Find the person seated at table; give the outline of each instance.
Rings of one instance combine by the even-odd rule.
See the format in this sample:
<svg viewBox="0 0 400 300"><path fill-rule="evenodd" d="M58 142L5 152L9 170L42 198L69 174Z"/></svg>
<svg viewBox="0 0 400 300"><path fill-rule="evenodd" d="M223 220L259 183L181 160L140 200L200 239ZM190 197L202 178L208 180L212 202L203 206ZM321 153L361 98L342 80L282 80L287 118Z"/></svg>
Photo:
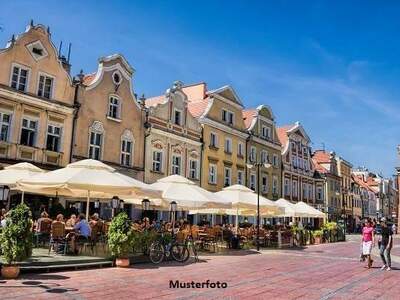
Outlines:
<svg viewBox="0 0 400 300"><path fill-rule="evenodd" d="M53 223L58 222L60 223L64 223L62 224L66 223L64 221L64 216L62 214L58 214L56 218L57 219L52 222Z"/></svg>
<svg viewBox="0 0 400 300"><path fill-rule="evenodd" d="M95 227L100 220L99 215L98 213L94 213L91 217L91 219L89 223L92 228Z"/></svg>
<svg viewBox="0 0 400 300"><path fill-rule="evenodd" d="M77 218L75 214L71 214L70 218L66 221L66 226L69 227L74 227L76 223L76 220Z"/></svg>
<svg viewBox="0 0 400 300"><path fill-rule="evenodd" d="M71 239L72 248L75 254L78 254L78 249L77 247L79 243L83 243L89 241L91 234L91 229L89 224L86 220L85 215L81 213L82 214L79 214L77 218L77 222L74 227L74 234L67 234L67 239L70 235Z"/></svg>
<svg viewBox="0 0 400 300"><path fill-rule="evenodd" d="M144 217L143 220L142 225L141 223L141 227L143 230L147 230L150 229L151 225L150 227L150 221L148 217Z"/></svg>
<svg viewBox="0 0 400 300"><path fill-rule="evenodd" d="M49 217L46 211L44 211L41 213L41 217L37 220L36 231L37 232L41 232L46 231L50 228L48 228L42 225L45 224L51 224L52 222L52 221Z"/></svg>

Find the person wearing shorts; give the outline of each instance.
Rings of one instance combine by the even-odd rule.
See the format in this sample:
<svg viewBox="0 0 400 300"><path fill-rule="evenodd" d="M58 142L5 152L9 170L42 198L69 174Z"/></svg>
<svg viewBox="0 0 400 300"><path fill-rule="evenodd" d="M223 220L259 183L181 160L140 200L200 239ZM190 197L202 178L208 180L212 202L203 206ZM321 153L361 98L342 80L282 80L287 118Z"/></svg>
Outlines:
<svg viewBox="0 0 400 300"><path fill-rule="evenodd" d="M365 225L362 230L362 252L363 256L367 258L367 268L371 268L373 261L371 257L371 253L372 249L375 244L374 229L370 220L365 220Z"/></svg>

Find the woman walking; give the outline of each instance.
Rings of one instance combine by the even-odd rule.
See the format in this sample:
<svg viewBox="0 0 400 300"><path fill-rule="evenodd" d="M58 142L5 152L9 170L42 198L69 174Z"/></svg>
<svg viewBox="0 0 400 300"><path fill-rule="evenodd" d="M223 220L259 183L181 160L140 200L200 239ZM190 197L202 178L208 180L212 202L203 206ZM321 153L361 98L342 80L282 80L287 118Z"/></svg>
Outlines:
<svg viewBox="0 0 400 300"><path fill-rule="evenodd" d="M370 220L365 220L365 225L362 230L362 252L363 256L367 258L367 268L371 268L373 261L371 257L371 254L372 248L375 244L374 229Z"/></svg>

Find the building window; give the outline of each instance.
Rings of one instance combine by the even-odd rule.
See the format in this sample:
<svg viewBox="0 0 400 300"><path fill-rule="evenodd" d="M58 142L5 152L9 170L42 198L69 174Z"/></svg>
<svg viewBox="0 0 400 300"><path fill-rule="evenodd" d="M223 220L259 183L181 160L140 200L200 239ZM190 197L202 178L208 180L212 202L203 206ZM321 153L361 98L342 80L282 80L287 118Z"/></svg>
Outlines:
<svg viewBox="0 0 400 300"><path fill-rule="evenodd" d="M89 153L89 158L97 160L99 160L101 159L102 145L103 134L98 132L90 132L90 136Z"/></svg>
<svg viewBox="0 0 400 300"><path fill-rule="evenodd" d="M277 155L275 153L273 156L273 166L278 167L279 165L279 159Z"/></svg>
<svg viewBox="0 0 400 300"><path fill-rule="evenodd" d="M262 193L267 193L268 191L268 178L265 176L263 176L262 179L262 188L261 186Z"/></svg>
<svg viewBox="0 0 400 300"><path fill-rule="evenodd" d="M266 126L262 126L262 137L266 139L270 139L271 137L271 132L270 128Z"/></svg>
<svg viewBox="0 0 400 300"><path fill-rule="evenodd" d="M289 196L290 194L290 180L286 178L285 177L284 184L284 192L285 196Z"/></svg>
<svg viewBox="0 0 400 300"><path fill-rule="evenodd" d="M120 100L117 98L113 96L112 95L109 99L109 104L108 117L115 119L119 119L120 117Z"/></svg>
<svg viewBox="0 0 400 300"><path fill-rule="evenodd" d="M297 181L293 181L292 186L292 197L296 197L297 199L298 195L298 185Z"/></svg>
<svg viewBox="0 0 400 300"><path fill-rule="evenodd" d="M311 200L313 199L313 185L311 184L309 184L308 191L308 199Z"/></svg>
<svg viewBox="0 0 400 300"><path fill-rule="evenodd" d="M27 88L28 82L28 77L29 73L28 69L23 68L19 66L14 66L13 69L11 80L11 87L20 91L26 92Z"/></svg>
<svg viewBox="0 0 400 300"><path fill-rule="evenodd" d="M209 180L208 180L210 184L217 184L217 168L215 164L210 164L209 167Z"/></svg>
<svg viewBox="0 0 400 300"><path fill-rule="evenodd" d="M249 156L250 162L255 162L256 160L256 149L255 147L251 147L250 152L250 158Z"/></svg>
<svg viewBox="0 0 400 300"><path fill-rule="evenodd" d="M264 163L268 163L268 152L264 150L262 150L261 153L261 162Z"/></svg>
<svg viewBox="0 0 400 300"><path fill-rule="evenodd" d="M238 145L238 156L239 156L243 157L244 155L244 147L243 143L239 142Z"/></svg>
<svg viewBox="0 0 400 300"><path fill-rule="evenodd" d="M306 199L307 197L307 191L308 193L307 188L307 184L303 183L302 186L302 191L303 199Z"/></svg>
<svg viewBox="0 0 400 300"><path fill-rule="evenodd" d="M37 93L39 97L50 99L52 95L53 83L53 78L45 75L40 75L39 78L38 92Z"/></svg>
<svg viewBox="0 0 400 300"><path fill-rule="evenodd" d="M250 174L250 190L251 188L254 192L256 189L256 175L254 174Z"/></svg>
<svg viewBox="0 0 400 300"><path fill-rule="evenodd" d="M179 110L175 109L174 112L174 124L178 125L182 125L182 112Z"/></svg>
<svg viewBox="0 0 400 300"><path fill-rule="evenodd" d="M179 156L173 155L172 158L172 174L175 174L180 175L181 173L181 157Z"/></svg>
<svg viewBox="0 0 400 300"><path fill-rule="evenodd" d="M153 156L152 154L153 159L152 166L152 170L155 172L162 172L162 159L163 153L160 151L153 151Z"/></svg>
<svg viewBox="0 0 400 300"><path fill-rule="evenodd" d="M0 141L8 141L10 132L11 122L11 114L0 112Z"/></svg>
<svg viewBox="0 0 400 300"><path fill-rule="evenodd" d="M31 120L29 119L23 118L21 131L21 135L20 144L33 147L34 145L35 147L36 137L37 133L38 121Z"/></svg>
<svg viewBox="0 0 400 300"><path fill-rule="evenodd" d="M225 141L225 152L231 154L232 152L232 140L230 138L226 138Z"/></svg>
<svg viewBox="0 0 400 300"><path fill-rule="evenodd" d="M292 166L295 168L297 168L297 157L293 156L292 157Z"/></svg>
<svg viewBox="0 0 400 300"><path fill-rule="evenodd" d="M60 147L62 130L61 126L49 124L48 126L47 133L46 149L50 151L59 152L60 152Z"/></svg>
<svg viewBox="0 0 400 300"><path fill-rule="evenodd" d="M132 141L127 139L123 139L121 142L121 165L126 166L131 166L132 148Z"/></svg>
<svg viewBox="0 0 400 300"><path fill-rule="evenodd" d="M218 144L217 135L214 133L210 133L210 147L213 147L218 148Z"/></svg>
<svg viewBox="0 0 400 300"><path fill-rule="evenodd" d="M317 187L317 200L321 200L319 201L323 200L323 191L322 187Z"/></svg>
<svg viewBox="0 0 400 300"><path fill-rule="evenodd" d="M231 168L229 168L225 167L224 170L224 187L230 186L231 184Z"/></svg>
<svg viewBox="0 0 400 300"><path fill-rule="evenodd" d="M190 160L189 163L189 177L192 179L197 179L198 177L198 161L196 160Z"/></svg>
<svg viewBox="0 0 400 300"><path fill-rule="evenodd" d="M238 169L237 176L237 184L243 185L244 180L243 171L239 170Z"/></svg>
<svg viewBox="0 0 400 300"><path fill-rule="evenodd" d="M222 121L231 125L233 125L234 114L233 113L226 110L222 110Z"/></svg>
<svg viewBox="0 0 400 300"><path fill-rule="evenodd" d="M278 180L277 176L274 175L273 177L273 181L272 190L273 195L278 195Z"/></svg>

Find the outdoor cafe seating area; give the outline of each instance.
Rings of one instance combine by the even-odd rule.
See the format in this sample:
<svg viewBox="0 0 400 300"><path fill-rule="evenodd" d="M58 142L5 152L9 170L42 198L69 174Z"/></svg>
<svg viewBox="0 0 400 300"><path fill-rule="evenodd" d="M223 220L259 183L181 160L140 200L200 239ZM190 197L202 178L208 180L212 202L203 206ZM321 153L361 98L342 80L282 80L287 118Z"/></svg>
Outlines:
<svg viewBox="0 0 400 300"><path fill-rule="evenodd" d="M169 176L149 185L119 173L112 168L100 162L91 160L83 160L69 165L63 169L47 172L27 163L17 164L0 171L0 185L3 186L1 203L3 207L0 215L2 227L7 226L7 211L19 203L24 203L31 208L33 219L32 230L34 247L38 249L47 249L48 255L59 256L79 255L102 257L109 257L108 244L108 232L114 216L130 207L128 214L133 219L132 230L149 238L143 241L143 245L132 251L145 253L151 241L160 232L174 235L178 241L192 240L199 250L218 252L230 249L249 249L258 244L262 247L290 247L295 245L296 235L294 229L313 226L317 230L323 225L325 214L304 203L293 204L283 199L273 201L259 196L259 212L257 208L257 194L246 187L238 185L231 186L218 193L212 193L203 189L184 177L176 175ZM29 195L39 195L46 198L53 197L52 202L34 208ZM104 216L102 208L111 208L111 214ZM261 222L257 231L256 214L259 213ZM161 219L160 216L168 214L168 218ZM136 211L135 217L131 211Z"/></svg>

